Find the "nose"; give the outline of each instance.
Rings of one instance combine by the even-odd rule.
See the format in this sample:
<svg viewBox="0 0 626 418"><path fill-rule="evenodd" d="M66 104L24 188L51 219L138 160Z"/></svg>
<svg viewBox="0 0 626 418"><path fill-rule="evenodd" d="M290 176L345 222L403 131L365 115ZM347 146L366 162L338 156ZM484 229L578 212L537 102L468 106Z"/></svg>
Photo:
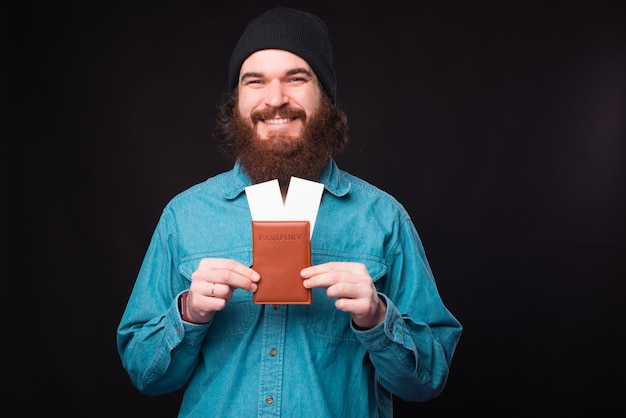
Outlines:
<svg viewBox="0 0 626 418"><path fill-rule="evenodd" d="M268 84L266 91L266 96L265 101L268 106L276 108L280 107L288 102L288 97L285 92L285 86L278 80L274 80Z"/></svg>

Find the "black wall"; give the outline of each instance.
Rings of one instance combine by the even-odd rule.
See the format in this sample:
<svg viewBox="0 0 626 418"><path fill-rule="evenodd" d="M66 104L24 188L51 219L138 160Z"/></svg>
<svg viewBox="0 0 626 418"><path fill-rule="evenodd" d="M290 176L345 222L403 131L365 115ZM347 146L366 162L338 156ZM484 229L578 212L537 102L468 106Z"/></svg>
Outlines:
<svg viewBox="0 0 626 418"><path fill-rule="evenodd" d="M338 160L343 168L394 194L409 210L421 235L444 301L465 326L444 394L421 405L397 401L397 417L457 417L558 416L625 409L623 403L624 257L626 246L626 21L621 2L410 2L333 2L332 6L304 0L290 4L313 11L326 20L334 42L339 100L350 117L352 139L348 153ZM55 412L65 416L176 416L180 393L156 398L143 396L132 386L119 361L115 344L116 328L160 212L169 199L187 187L228 168L211 139L216 100L226 87L227 59L245 23L275 2L195 1L178 2L21 2L3 5L2 80L2 294L4 317L1 412L22 410L21 416L43 416Z"/></svg>

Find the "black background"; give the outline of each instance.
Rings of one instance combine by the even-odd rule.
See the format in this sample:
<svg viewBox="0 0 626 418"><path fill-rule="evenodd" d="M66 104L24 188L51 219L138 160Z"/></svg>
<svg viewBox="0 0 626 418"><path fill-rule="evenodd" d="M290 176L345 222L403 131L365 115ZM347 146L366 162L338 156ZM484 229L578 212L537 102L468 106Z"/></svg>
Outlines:
<svg viewBox="0 0 626 418"><path fill-rule="evenodd" d="M624 412L624 256L626 248L625 195L626 37L624 12L618 1L568 2L332 2L305 1L285 3L313 11L326 20L334 43L339 99L350 119L352 139L347 154L339 159L341 167L392 193L410 211L423 241L444 301L465 327L445 391L438 399L423 403L396 402L397 417L441 417L566 416L585 413ZM143 396L133 387L121 366L115 343L116 328L160 212L171 196L229 167L211 140L217 97L226 89L228 57L245 23L275 2L228 1L58 2L37 3L22 1L3 5L2 104L2 293L3 317L2 412L21 411L20 416L175 416L181 393L158 397Z"/></svg>

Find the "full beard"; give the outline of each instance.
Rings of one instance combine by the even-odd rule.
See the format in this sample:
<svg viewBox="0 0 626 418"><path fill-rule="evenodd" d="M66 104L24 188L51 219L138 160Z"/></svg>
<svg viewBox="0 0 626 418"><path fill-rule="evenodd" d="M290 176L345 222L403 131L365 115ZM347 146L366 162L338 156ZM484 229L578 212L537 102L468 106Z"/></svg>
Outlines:
<svg viewBox="0 0 626 418"><path fill-rule="evenodd" d="M292 137L282 134L276 134L266 139L259 138L254 127L248 123L235 107L233 126L237 159L246 173L254 183L258 183L277 179L283 194L287 189L292 176L314 181L318 179L323 169L331 157L335 148L331 140L333 127L328 117L328 103L324 100L318 111L307 120L304 112L286 109L281 109L281 116L291 117L298 116L303 120L304 128L302 135L298 137ZM261 118L271 116L272 112L268 114L252 114L252 120L255 127Z"/></svg>

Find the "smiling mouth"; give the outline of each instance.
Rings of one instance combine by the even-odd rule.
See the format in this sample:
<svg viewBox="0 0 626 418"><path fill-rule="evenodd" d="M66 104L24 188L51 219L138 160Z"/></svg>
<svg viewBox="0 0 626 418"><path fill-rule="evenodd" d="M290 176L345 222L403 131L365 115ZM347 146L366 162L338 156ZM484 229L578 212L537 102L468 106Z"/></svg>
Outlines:
<svg viewBox="0 0 626 418"><path fill-rule="evenodd" d="M266 119L263 121L267 124L275 125L284 124L289 122L293 120L292 118L275 118L273 119Z"/></svg>

